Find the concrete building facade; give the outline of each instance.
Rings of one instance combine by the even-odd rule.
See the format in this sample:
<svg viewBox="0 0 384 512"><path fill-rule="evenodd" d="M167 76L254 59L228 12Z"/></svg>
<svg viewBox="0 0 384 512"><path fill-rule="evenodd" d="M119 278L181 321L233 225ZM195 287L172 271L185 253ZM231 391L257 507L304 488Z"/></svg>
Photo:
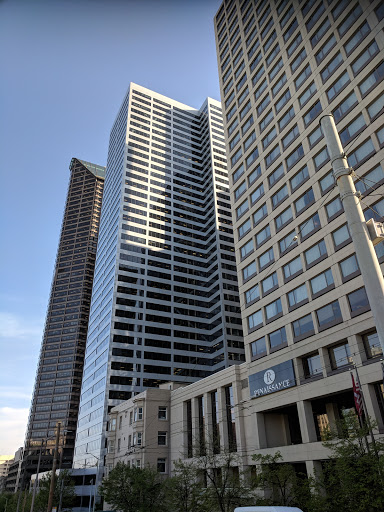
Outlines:
<svg viewBox="0 0 384 512"><path fill-rule="evenodd" d="M161 384L159 388L146 390L127 401L121 403L110 411L107 437L108 451L106 458L106 469L105 476L119 461L129 466L141 468L148 466L154 467L162 474L171 476L170 451L172 444L170 429L171 407L171 394L173 390L184 386L173 382L174 383Z"/></svg>
<svg viewBox="0 0 384 512"><path fill-rule="evenodd" d="M6 483L9 471L15 459L11 456L6 455L2 455L1 457L0 455L0 492L4 491L6 487Z"/></svg>
<svg viewBox="0 0 384 512"><path fill-rule="evenodd" d="M23 447L20 447L15 453L13 460L10 465L5 483L5 490L8 492L16 492L19 486L19 482L20 478L21 468L23 457Z"/></svg>
<svg viewBox="0 0 384 512"><path fill-rule="evenodd" d="M366 219L382 220L384 215L384 128L383 124L384 32L383 6L381 1L273 1L231 0L221 5L214 19L234 221L234 232L248 376L249 415L254 435L253 447L265 450L278 447L288 461L306 462L308 471L314 459L321 459L321 442L323 429L354 408L350 370L355 365L360 376L369 414L377 420L380 433L384 428L384 402L380 345L338 193L319 121L322 114L333 113L349 163L353 167L356 187L360 193ZM383 242L375 247L379 262L384 262L384 247Z"/></svg>
<svg viewBox="0 0 384 512"><path fill-rule="evenodd" d="M106 447L107 414L112 408L146 389L169 381L188 383L216 372L230 365L244 361L244 354L234 252L221 107L219 102L208 98L198 110L140 86L132 82L111 131L92 301L84 369L74 464L78 467L100 460L103 466Z"/></svg>

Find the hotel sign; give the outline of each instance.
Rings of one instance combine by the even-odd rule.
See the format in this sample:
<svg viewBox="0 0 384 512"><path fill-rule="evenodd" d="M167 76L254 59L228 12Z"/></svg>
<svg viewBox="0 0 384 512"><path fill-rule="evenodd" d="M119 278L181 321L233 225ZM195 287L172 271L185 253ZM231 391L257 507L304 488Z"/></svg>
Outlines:
<svg viewBox="0 0 384 512"><path fill-rule="evenodd" d="M249 376L249 385L251 398L259 397L295 386L296 382L292 359L285 362L271 367L265 370Z"/></svg>

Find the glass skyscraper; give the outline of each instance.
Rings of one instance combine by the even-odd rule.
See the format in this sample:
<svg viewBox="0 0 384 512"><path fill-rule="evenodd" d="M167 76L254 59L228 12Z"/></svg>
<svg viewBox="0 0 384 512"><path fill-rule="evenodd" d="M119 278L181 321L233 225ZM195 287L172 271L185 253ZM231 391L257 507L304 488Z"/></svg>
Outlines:
<svg viewBox="0 0 384 512"><path fill-rule="evenodd" d="M168 381L189 383L244 360L241 321L240 315L221 106L219 102L208 98L200 109L195 109L137 85L132 82L111 130L98 246L82 386L74 463L78 467L103 461L108 410L141 391Z"/></svg>
<svg viewBox="0 0 384 512"><path fill-rule="evenodd" d="M50 470L52 466L55 426L59 420L62 425L62 435L60 440L61 458L61 467L70 468L72 463L83 366L98 236L99 224L105 173L105 168L88 162L73 158L70 165L71 172L65 209L45 325L27 430L22 468L21 486L26 487L31 474L36 473L40 449L42 449L40 472Z"/></svg>

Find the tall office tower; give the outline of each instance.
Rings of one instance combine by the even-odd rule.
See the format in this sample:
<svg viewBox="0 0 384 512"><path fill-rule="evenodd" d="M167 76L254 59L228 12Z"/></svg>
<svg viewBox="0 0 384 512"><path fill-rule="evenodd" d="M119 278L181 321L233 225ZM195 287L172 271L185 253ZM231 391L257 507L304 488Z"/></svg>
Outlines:
<svg viewBox="0 0 384 512"><path fill-rule="evenodd" d="M191 382L244 359L232 230L221 107L219 102L208 98L198 110L131 83L111 132L97 257L83 379L74 464L78 466L94 463L105 455L104 438L108 411L114 406L143 390L168 381Z"/></svg>
<svg viewBox="0 0 384 512"><path fill-rule="evenodd" d="M382 219L384 212L383 184L384 174L383 80L384 76L384 9L381 0L307 0L245 1L228 0L221 5L215 19L215 29L230 180L246 357L249 366L251 403L259 428L258 447L286 446L320 440L325 427L354 407L351 378L348 370L353 362L357 366L369 412L383 427L384 411L382 376L378 359L381 355L374 323L337 188L334 182L325 141L319 123L322 114L333 113L359 191L366 219ZM296 447L283 453L287 460L306 460L307 454ZM384 248L382 243L375 248L380 261L384 262Z"/></svg>
<svg viewBox="0 0 384 512"><path fill-rule="evenodd" d="M41 472L51 469L54 444L54 427L59 420L63 428L60 443L62 452L61 463L63 468L72 467L72 462L86 340L98 235L105 172L105 168L73 158L70 165L71 172L67 197L46 320L27 430L20 483L25 487L31 475L36 472L39 453L42 448Z"/></svg>

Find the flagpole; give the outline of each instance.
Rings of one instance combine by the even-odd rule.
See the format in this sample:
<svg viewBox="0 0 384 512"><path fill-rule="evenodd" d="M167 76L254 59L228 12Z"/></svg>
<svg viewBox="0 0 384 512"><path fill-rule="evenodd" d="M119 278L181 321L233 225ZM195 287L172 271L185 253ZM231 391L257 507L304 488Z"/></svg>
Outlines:
<svg viewBox="0 0 384 512"><path fill-rule="evenodd" d="M382 368L383 384L383 390L384 388L384 362L382 359L381 364Z"/></svg>
<svg viewBox="0 0 384 512"><path fill-rule="evenodd" d="M363 404L363 398L361 390L359 381L357 375L357 384L355 381L353 373L353 369L351 367L350 372L351 376L354 399L355 406L358 417L359 427L364 431L364 425L362 416L365 411ZM367 435L365 431L363 434L368 454L370 451L369 444ZM354 363L353 368L355 368L357 373L356 365Z"/></svg>

